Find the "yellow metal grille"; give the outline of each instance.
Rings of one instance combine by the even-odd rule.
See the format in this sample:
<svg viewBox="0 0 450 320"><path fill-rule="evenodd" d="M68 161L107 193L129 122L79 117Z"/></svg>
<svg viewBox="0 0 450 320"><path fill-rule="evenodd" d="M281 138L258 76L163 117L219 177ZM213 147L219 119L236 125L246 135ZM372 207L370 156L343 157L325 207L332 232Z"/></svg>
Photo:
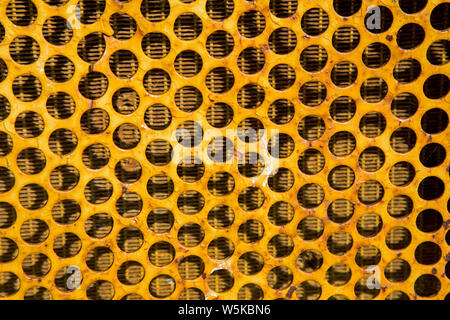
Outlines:
<svg viewBox="0 0 450 320"><path fill-rule="evenodd" d="M310 0L5 0L0 3L0 293L2 299L277 299L449 299L450 255L449 126L449 3L441 0ZM81 270L81 283L74 288L69 285L77 270ZM369 286L371 272L379 276L380 288ZM182 149L186 158L174 156Z"/></svg>

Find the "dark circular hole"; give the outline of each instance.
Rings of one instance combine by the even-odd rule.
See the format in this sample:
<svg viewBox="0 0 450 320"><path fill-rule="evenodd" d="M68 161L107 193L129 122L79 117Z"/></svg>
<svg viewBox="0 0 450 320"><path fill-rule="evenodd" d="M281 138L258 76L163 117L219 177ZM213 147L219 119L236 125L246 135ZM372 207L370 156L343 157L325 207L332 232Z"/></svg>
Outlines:
<svg viewBox="0 0 450 320"><path fill-rule="evenodd" d="M417 0L413 1L407 0L399 0L399 5L402 10L403 11L408 14L412 14L417 13L423 9L426 5L427 4L427 0Z"/></svg>
<svg viewBox="0 0 450 320"><path fill-rule="evenodd" d="M42 28L42 32L45 39L51 44L59 46L67 44L71 39L73 35L73 26L67 20L62 17L58 16L52 16L44 22Z"/></svg>
<svg viewBox="0 0 450 320"><path fill-rule="evenodd" d="M190 12L186 12L178 16L174 23L173 29L176 36L181 40L187 41L196 39L202 31L203 26L202 21L196 14Z"/></svg>
<svg viewBox="0 0 450 320"><path fill-rule="evenodd" d="M307 34L311 36L317 36L325 32L328 27L329 23L329 17L327 13L323 9L319 8L312 8L305 12L302 17L301 24L303 31Z"/></svg>
<svg viewBox="0 0 450 320"><path fill-rule="evenodd" d="M169 38L165 34L158 32L152 32L145 35L142 40L141 45L143 51L149 58L154 59L161 59L165 57L169 52L171 48L171 44Z"/></svg>
<svg viewBox="0 0 450 320"><path fill-rule="evenodd" d="M444 192L445 187L443 181L437 177L433 176L429 177L427 177L421 181L418 187L418 192L420 197L425 200L433 200L438 198L441 197Z"/></svg>
<svg viewBox="0 0 450 320"><path fill-rule="evenodd" d="M340 15L346 17L350 16L354 14L358 11L360 10L362 4L362 0L333 0L333 6L335 11Z"/></svg>
<svg viewBox="0 0 450 320"><path fill-rule="evenodd" d="M409 118L415 114L418 108L419 102L415 95L408 92L404 92L397 95L393 100L391 106L391 110L394 116L400 119L405 119Z"/></svg>
<svg viewBox="0 0 450 320"><path fill-rule="evenodd" d="M415 81L419 76L421 72L421 66L419 62L415 59L409 59L401 60L395 65L393 73L394 78L401 84L404 84Z"/></svg>
<svg viewBox="0 0 450 320"><path fill-rule="evenodd" d="M106 92L108 88L109 82L107 77L103 73L97 72L90 72L82 77L78 85L78 89L83 96L88 99L94 100L98 99L103 96Z"/></svg>
<svg viewBox="0 0 450 320"><path fill-rule="evenodd" d="M443 131L447 128L449 120L448 115L444 110L438 108L434 108L429 110L422 116L421 120L421 124L422 128L426 133L431 134L435 134L439 133Z"/></svg>
<svg viewBox="0 0 450 320"><path fill-rule="evenodd" d="M425 95L430 99L438 99L442 98L447 95L450 89L450 82L447 76L442 74L436 74L431 76L424 82L423 89Z"/></svg>
<svg viewBox="0 0 450 320"><path fill-rule="evenodd" d="M440 247L436 243L429 241L425 241L418 245L415 250L415 258L420 264L427 265L431 265L435 264L440 260L442 255L442 251Z"/></svg>
<svg viewBox="0 0 450 320"><path fill-rule="evenodd" d="M72 78L75 71L75 66L71 60L66 57L62 55L56 55L51 57L46 61L44 69L45 71L45 76L52 81L60 83L66 82Z"/></svg>
<svg viewBox="0 0 450 320"><path fill-rule="evenodd" d="M17 63L26 65L34 63L39 57L40 53L40 47L36 40L31 37L27 36L18 36L10 43L9 47L9 51L12 58Z"/></svg>
<svg viewBox="0 0 450 320"><path fill-rule="evenodd" d="M449 13L450 11L450 3L445 2L436 6L432 11L430 16L430 20L431 26L435 29L440 31L444 31L448 29L450 25Z"/></svg>
<svg viewBox="0 0 450 320"><path fill-rule="evenodd" d="M192 50L184 50L177 55L174 61L174 66L177 73L184 77L189 78L194 76L198 74L201 70L203 66L203 62L201 56L196 52Z"/></svg>
<svg viewBox="0 0 450 320"><path fill-rule="evenodd" d="M144 117L145 124L151 129L154 130L163 130L167 128L170 124L172 120L172 115L170 109L163 105L158 103L151 105L145 112Z"/></svg>
<svg viewBox="0 0 450 320"><path fill-rule="evenodd" d="M434 296L440 291L441 287L441 283L439 279L433 275L429 274L425 274L420 276L416 279L416 280L414 284L414 289L415 293L422 297L430 297Z"/></svg>
<svg viewBox="0 0 450 320"><path fill-rule="evenodd" d="M290 53L294 50L297 44L297 38L295 33L291 29L284 27L277 29L273 31L269 38L269 45L270 49L276 53L281 55Z"/></svg>
<svg viewBox="0 0 450 320"><path fill-rule="evenodd" d="M357 29L352 26L344 26L339 28L334 32L332 40L332 44L335 49L340 52L344 53L353 51L360 43L360 34Z"/></svg>
<svg viewBox="0 0 450 320"><path fill-rule="evenodd" d="M100 60L104 53L106 49L106 44L105 39L103 34L98 32L94 32L89 34L79 41L77 48L77 52L81 59L88 63L93 64Z"/></svg>
<svg viewBox="0 0 450 320"><path fill-rule="evenodd" d="M437 232L442 226L443 222L443 218L441 214L437 211L433 209L426 209L423 211L417 216L416 221L416 225L417 227L420 231L429 233L432 232Z"/></svg>
<svg viewBox="0 0 450 320"><path fill-rule="evenodd" d="M397 33L397 43L400 48L407 50L413 49L420 45L424 41L425 37L425 33L424 29L420 25L413 23L409 23L402 26Z"/></svg>
<svg viewBox="0 0 450 320"><path fill-rule="evenodd" d="M238 21L238 30L240 34L244 37L249 38L253 38L259 35L264 31L266 24L264 15L258 11L254 10L244 12L239 18Z"/></svg>
<svg viewBox="0 0 450 320"><path fill-rule="evenodd" d="M127 40L133 37L134 34L136 33L137 27L136 21L129 15L125 13L115 13L109 18L110 25L114 32L113 37L119 40Z"/></svg>
<svg viewBox="0 0 450 320"><path fill-rule="evenodd" d="M206 44L206 48L210 56L217 59L225 58L227 56L233 51L234 47L234 41L233 37L229 32L222 30L217 30L210 34L207 39Z"/></svg>
<svg viewBox="0 0 450 320"><path fill-rule="evenodd" d="M160 22L164 20L169 16L170 10L170 4L168 0L143 0L141 3L140 10L144 18L151 22Z"/></svg>
<svg viewBox="0 0 450 320"><path fill-rule="evenodd" d="M420 153L420 160L422 164L426 167L435 167L441 165L444 161L446 157L446 152L445 148L441 145L437 143L430 143L423 147Z"/></svg>

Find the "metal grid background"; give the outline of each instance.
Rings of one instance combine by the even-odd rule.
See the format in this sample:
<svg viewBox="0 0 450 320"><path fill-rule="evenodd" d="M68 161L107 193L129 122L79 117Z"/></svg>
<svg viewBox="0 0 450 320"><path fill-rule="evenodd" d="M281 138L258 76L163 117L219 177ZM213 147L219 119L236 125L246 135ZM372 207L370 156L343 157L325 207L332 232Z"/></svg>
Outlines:
<svg viewBox="0 0 450 320"><path fill-rule="evenodd" d="M448 98L449 84L449 3L444 1L270 0L9 0L0 2L0 297L8 299L201 299L444 299L449 294L449 160ZM180 141L173 134L177 128L220 132L264 128L281 149L277 175L263 174L270 163L240 165L204 162L202 166L176 163L169 153ZM365 17L369 6L381 7L381 30L366 30ZM78 266L83 274L80 288L67 289L68 266ZM368 289L366 268L371 265L379 266L381 289ZM204 148L223 148L220 136L204 136ZM271 129L280 130L273 138Z"/></svg>

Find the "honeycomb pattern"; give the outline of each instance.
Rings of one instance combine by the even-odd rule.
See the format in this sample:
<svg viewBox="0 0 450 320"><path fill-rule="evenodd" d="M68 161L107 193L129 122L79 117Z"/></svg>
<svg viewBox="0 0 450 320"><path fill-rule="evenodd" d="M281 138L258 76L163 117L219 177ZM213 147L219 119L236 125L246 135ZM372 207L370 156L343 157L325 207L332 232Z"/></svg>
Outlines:
<svg viewBox="0 0 450 320"><path fill-rule="evenodd" d="M9 299L449 299L450 200L448 158L449 143L450 3L439 0L376 0L368 2L360 0L262 0L9 0L0 2L0 298ZM379 267L381 288L369 289L367 267L375 265ZM67 286L75 266L81 270L81 285L76 289ZM379 11L378 28L369 28L373 19L369 10Z"/></svg>

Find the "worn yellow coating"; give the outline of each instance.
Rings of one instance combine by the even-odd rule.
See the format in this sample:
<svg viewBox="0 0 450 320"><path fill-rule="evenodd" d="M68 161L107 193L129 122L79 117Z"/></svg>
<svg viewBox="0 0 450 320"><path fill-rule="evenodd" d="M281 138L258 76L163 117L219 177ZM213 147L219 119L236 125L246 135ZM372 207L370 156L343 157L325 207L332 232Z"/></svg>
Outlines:
<svg viewBox="0 0 450 320"><path fill-rule="evenodd" d="M139 0L125 2L106 0L106 7L97 22L74 29L72 39L64 46L48 44L41 30L45 20L54 15L69 19L68 6L76 5L79 0L70 0L62 6L51 6L39 0L33 0L39 12L33 24L23 27L14 25L6 15L7 0L0 3L0 21L6 31L0 46L0 57L8 67L7 78L0 83L0 93L9 100L11 107L10 115L0 123L0 130L10 135L13 142L12 152L0 158L0 166L9 168L15 177L15 185L8 191L0 194L0 201L8 202L16 208L17 218L12 227L0 229L0 236L13 240L18 246L17 258L0 264L0 272L11 271L20 279L20 289L3 299L22 299L30 288L38 286L48 289L53 299L87 299L87 288L96 280L108 280L114 287L112 299L120 299L130 293L135 293L146 299L156 299L149 291L149 283L160 274L170 275L176 282L175 291L165 299L177 299L186 288L195 287L201 290L207 299L236 299L242 286L249 283L257 284L262 290L266 299L298 299L296 289L305 280L316 280L321 286L320 300L339 294L355 300L355 284L368 274L354 261L359 248L370 245L377 247L380 252L381 288L375 299L384 299L394 291L402 291L412 299L442 299L448 294L450 281L446 274L449 246L445 239L449 224L447 202L450 197L448 158L439 166L427 169L419 159L421 150L428 142L440 143L450 153L450 128L432 136L421 129L421 119L427 110L437 107L450 112L449 95L437 100L426 97L422 88L426 79L433 74L450 75L450 64L434 66L426 58L428 47L435 41L450 38L449 32L434 30L430 24L430 15L433 8L443 1L429 0L423 11L415 14L404 14L395 0L364 1L360 10L346 19L333 10L333 1L299 1L296 13L289 18L278 18L269 10L269 0L253 1L235 0L233 14L223 21L213 21L205 11L206 0L199 0L188 3L170 0L170 14L163 22L151 23L141 15ZM274 192L269 186L265 174L250 179L240 174L237 164L205 164L205 172L198 181L187 183L177 175L177 162L158 167L148 162L145 153L146 146L155 139L164 139L174 147L177 143L174 133L179 124L187 120L194 120L202 126L204 132L213 128L206 120L207 109L214 102L225 102L234 109L232 123L216 132L237 128L244 118L254 117L260 120L266 130L276 129L293 137L296 146L290 156L279 160L280 167L288 168L294 175L294 185L286 192ZM20 65L10 57L9 44L19 35L28 35L38 42L41 50L37 61L28 65ZM78 42L93 31L105 33L106 50L102 58L94 64L86 63L77 53ZM364 15L369 5L385 5L394 17L391 28L380 34L372 34L364 28ZM137 58L139 66L132 79L118 79L109 67L110 56L119 49L131 50ZM47 58L59 53L69 58L75 66L73 77L65 83L57 83L47 78L44 69ZM33 74L42 83L42 94L34 102L23 102L14 95L11 83L21 74ZM78 90L78 82L90 71L101 71L108 79L108 90L97 100L86 99ZM202 32L195 40L183 41L174 34L173 28L176 18L185 11L195 13L202 21ZM37 138L22 138L15 130L15 118L27 109L39 113L44 121L44 130ZM205 48L208 35L219 29L228 31L234 38L234 49L225 59L214 59ZM47 111L46 102L50 94L59 91L68 92L76 103L75 112L67 119L54 119ZM171 50L163 59L151 59L141 49L142 37L151 32L163 32L170 40ZM243 38L238 31L237 20L247 10L257 10L264 15L266 26L261 35L254 38ZM45 154L46 166L38 175L23 174L16 161L20 152L27 147L38 148ZM413 50L403 50L396 44L396 32L404 25L411 22L422 25L426 34L423 43ZM111 100L114 92L123 87L133 88L140 96L140 106L131 115L122 115L114 111ZM308 36L301 27L302 15L311 8L321 8L328 14L330 23L325 32L317 36ZM81 117L87 109L99 107L109 114L109 126L102 134L88 134L80 128ZM36 183L46 189L49 199L43 208L29 211L19 203L19 190L30 183ZM295 50L286 55L275 54L268 46L269 36L279 27L286 27L295 32L297 43ZM192 78L182 77L175 69L174 61L180 51L193 49L201 56L203 64L200 72ZM336 29L350 24L360 32L360 42L356 49L348 53L341 53L334 49L331 40ZM259 48L265 54L265 63L261 71L252 75L242 74L237 63L240 52L249 46ZM234 86L224 94L211 93L204 80L211 69L226 66L234 75ZM198 88L203 96L203 104L192 113L180 111L174 103L175 92L186 84ZM51 171L61 165L72 165L79 171L79 182L70 191L57 191L50 182ZM152 68L164 69L171 77L171 88L161 96L150 95L143 86L144 75ZM319 45L326 49L328 57L325 67L319 72L307 72L300 64L300 53L309 45ZM70 129L76 134L78 144L72 152L63 156L55 154L49 147L50 134L60 128ZM84 190L88 182L97 176L110 180L114 190L108 201L93 205L87 201ZM57 224L52 217L52 207L62 199L73 199L81 206L81 215L76 222L66 225ZM114 32L109 23L109 17L115 12L125 12L137 22L137 32L128 40L119 40L113 37ZM33 218L43 220L50 230L47 240L33 246L21 239L20 228L25 221ZM87 169L82 160L83 149L94 143L101 143L110 149L110 159L106 166L98 170ZM391 112L391 101L401 92L410 92L418 98L419 108L413 116L405 120L398 119ZM163 130L152 130L145 124L144 115L147 108L157 102L169 107L172 117L171 125ZM240 87L251 82L258 83L265 91L265 99L257 109L243 109L236 101ZM85 223L93 213L108 213L114 220L112 231L103 239L91 238L85 231ZM389 48L391 57L383 67L370 69L364 64L361 57L363 50L372 42L381 42ZM176 219L169 233L156 234L147 226L147 214L156 207L168 208ZM139 128L141 137L138 146L126 151L113 143L113 132L122 123L131 123ZM295 70L296 82L286 91L274 90L269 81L269 71L279 63L288 64ZM319 81L326 85L326 98L319 106L307 107L299 99L298 93L303 84L312 80ZM58 235L72 231L82 240L79 254L69 258L60 258L53 249L53 243ZM330 78L332 67L340 61L352 61L359 71L353 85L343 88L337 87ZM142 197L142 211L133 218L124 218L115 210L115 203L124 191L134 191ZM121 229L127 226L139 227L144 237L143 245L135 253L125 253L119 248L116 239ZM356 113L349 122L336 122L331 118L329 109L333 100L342 95L351 96L356 103ZM366 103L360 94L360 86L367 78L380 77L387 83L388 91L384 99L377 103ZM86 265L86 257L91 248L104 245L113 251L114 260L110 268L102 272L93 271ZM420 76L409 84L399 84L393 75L393 68L400 60L414 57L422 66ZM82 273L81 287L68 293L56 288L55 278L59 270L70 265L78 266ZM316 115L324 119L326 130L319 140L305 141L298 133L298 124L307 115ZM31 278L22 270L22 262L31 253L43 253L51 260L51 267L47 274L39 278ZM308 148L315 148L324 155L325 165L319 173L310 176L299 170L297 159ZM356 140L356 147L349 156L337 157L328 148L329 139L338 131L350 131ZM386 119L385 131L375 138L368 138L359 131L360 119L370 111L380 112ZM122 158L133 158L141 164L142 173L138 182L127 184L120 182L115 173L115 166ZM416 145L408 153L396 153L390 145L391 134L401 126L413 129L417 137ZM295 105L295 114L288 124L278 125L269 120L268 109L276 99L288 99ZM149 261L148 252L151 246L158 241L168 241L175 248L175 257L170 264L158 268ZM148 194L146 186L150 177L163 173L170 177L174 184L173 192L168 199L156 199ZM345 165L353 169L356 178L351 187L342 191L335 190L328 184L328 175L336 165ZM302 208L297 198L298 190L307 183L316 183L322 187L325 197L320 205L311 209ZM187 222L196 222L204 229L204 240L198 245L188 249L177 241L178 230ZM332 201L344 198L354 203L354 215L346 223L336 224L327 217L327 209ZM210 177L218 171L226 171L234 177L234 191L224 196L212 196L207 187ZM187 190L196 190L204 196L205 202L201 211L192 215L183 214L177 206L177 197ZM359 155L369 146L377 146L384 152L385 162L377 172L365 172L358 164ZM232 225L223 229L214 229L207 221L208 211L221 203L233 209L235 218ZM323 233L316 241L305 241L297 234L297 224L308 215L321 219L324 225ZM416 219L420 212L429 208L439 211L445 223L437 232L425 233L416 228ZM139 284L125 285L119 281L117 274L121 264L131 260L139 262L146 272ZM269 208L278 201L287 201L295 208L293 220L284 226L277 226L268 221ZM436 176L445 183L445 191L438 199L427 201L418 196L418 186L426 176ZM384 187L384 197L374 205L363 205L358 198L358 189L367 180L377 180ZM412 182L402 187L394 186L389 178L389 171L398 161L407 161L415 168L415 175ZM442 249L442 256L436 264L421 265L414 257L416 246L425 241L432 241ZM203 275L193 280L182 280L179 271L179 262L188 255L200 256L204 263ZM238 203L238 195L249 186L255 186L264 192L264 203L259 209L245 212ZM260 272L249 276L239 272L238 258L249 250L259 252L264 259L264 265ZM315 249L323 255L323 266L311 273L302 272L295 264L299 254L306 249ZM259 220L264 226L264 234L261 240L248 244L238 238L238 227L249 219ZM417 295L414 290L415 279L424 274L434 274L441 283L440 292L428 298ZM363 214L376 212L382 219L382 228L375 237L364 237L357 230L357 221ZM208 244L217 237L226 237L235 245L232 256L224 260L214 260L208 256ZM351 249L341 256L333 255L327 247L327 239L337 231L346 231L354 240ZM273 257L268 250L269 239L278 234L287 234L295 244L292 253L282 258ZM382 271L394 258L401 258L409 264L411 272L406 281L390 282ZM207 284L214 269L228 269L235 279L231 289L222 293L214 292ZM268 286L268 272L276 266L287 266L294 276L290 285L280 291ZM395 195L408 195L413 201L413 212L401 219L389 215L387 208L389 202ZM411 243L405 249L391 250L386 243L387 233L395 226L406 227L411 233ZM347 264L351 270L351 279L343 286L334 286L326 280L327 270L337 263ZM203 143L204 149L214 137Z"/></svg>

